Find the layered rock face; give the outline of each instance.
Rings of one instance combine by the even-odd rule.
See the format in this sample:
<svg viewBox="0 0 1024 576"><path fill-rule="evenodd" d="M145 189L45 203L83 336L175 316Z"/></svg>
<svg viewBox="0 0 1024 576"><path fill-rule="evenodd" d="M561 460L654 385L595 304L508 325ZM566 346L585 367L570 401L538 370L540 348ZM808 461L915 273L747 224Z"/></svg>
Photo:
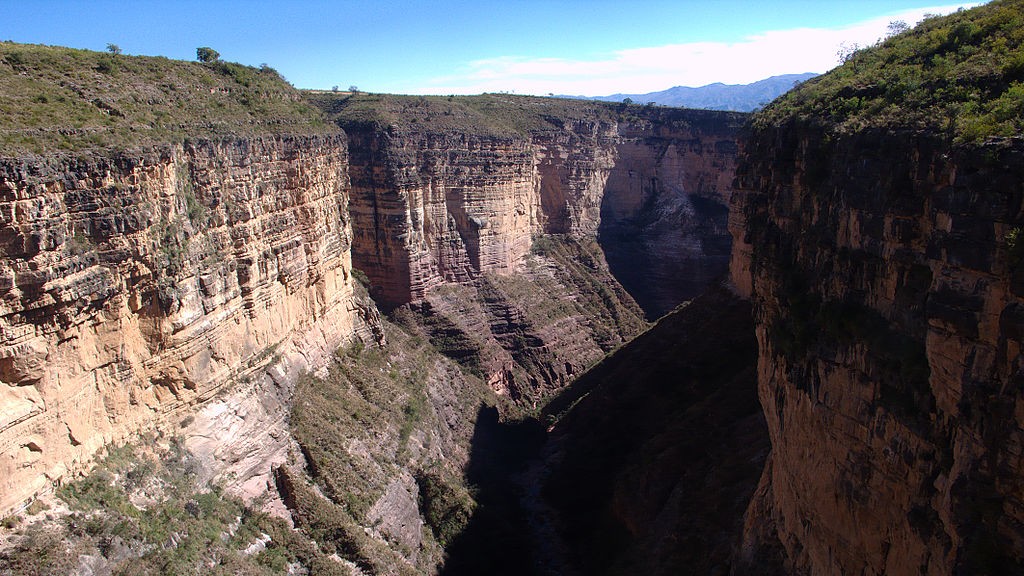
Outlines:
<svg viewBox="0 0 1024 576"><path fill-rule="evenodd" d="M483 272L511 272L518 260L529 250L532 234L537 233L536 195L533 190L532 151L524 140L483 135L414 133L396 134L378 130L360 131L350 129L353 196L350 205L354 226L353 260L356 266L366 272L372 283L374 297L387 306L400 305L422 297L428 289L444 282L465 282Z"/></svg>
<svg viewBox="0 0 1024 576"><path fill-rule="evenodd" d="M376 297L394 307L420 298L442 282L463 282L484 273L506 274L517 270L535 235L543 233L602 239L602 248L622 251L619 262L624 269L630 256L643 255L645 265L660 262L659 267L702 278L724 271L730 238L725 229L726 209L735 160L737 134L742 115L711 112L650 109L640 116L617 121L548 118L552 126L522 135L401 129L342 123L352 141L354 264L370 276ZM696 294L707 281L694 281L688 289L660 298L677 302ZM626 251L618 245L644 234L643 243ZM655 285L670 275L659 270Z"/></svg>
<svg viewBox="0 0 1024 576"><path fill-rule="evenodd" d="M736 230L746 223L732 267L736 285L752 289L758 326L760 391L773 447L760 488L747 514L746 560L756 563L776 533L791 573L940 574L1020 572L1024 550L1024 461L1024 394L1021 389L1024 287L1018 237L1024 187L1024 142L1005 140L952 149L941 138L880 130L826 137L823 129L792 122L756 131L738 174Z"/></svg>
<svg viewBox="0 0 1024 576"><path fill-rule="evenodd" d="M648 110L649 118L620 126L620 140L616 148L616 162L609 175L602 200L599 239L614 275L641 305L649 318L657 318L682 302L700 294L726 271L731 247L731 237L727 229L729 201L733 187L739 127L744 119L743 115L696 111L668 111Z"/></svg>
<svg viewBox="0 0 1024 576"><path fill-rule="evenodd" d="M286 383L289 373L314 367L358 328L350 280L347 156L343 135L305 138L274 137L215 142L201 141L104 157L3 160L0 164L0 240L6 256L0 263L2 298L0 353L0 508L8 509L86 462L100 446L174 417L181 409L208 399L230 383L263 377L265 367L279 360L277 381Z"/></svg>
<svg viewBox="0 0 1024 576"><path fill-rule="evenodd" d="M401 126L341 121L351 140L353 263L368 275L373 296L389 308L411 304L442 349L480 369L495 390L520 398L560 387L642 328L641 315L630 300L636 298L652 318L698 293L726 269L729 246L726 199L731 188L738 127L743 115L648 108L618 119L592 112L589 117L544 116L544 126L519 133L474 128L429 128L442 114L417 103L408 111L421 121ZM534 240L544 233L563 236L548 250L534 248ZM620 281L631 295L619 293Z"/></svg>

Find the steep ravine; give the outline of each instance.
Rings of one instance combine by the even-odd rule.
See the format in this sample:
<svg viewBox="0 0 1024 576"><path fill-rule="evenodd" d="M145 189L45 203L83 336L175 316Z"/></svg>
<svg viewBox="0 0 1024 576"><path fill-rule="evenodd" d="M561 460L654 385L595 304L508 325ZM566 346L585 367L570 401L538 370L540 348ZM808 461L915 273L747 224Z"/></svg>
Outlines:
<svg viewBox="0 0 1024 576"><path fill-rule="evenodd" d="M326 98L318 102L347 132L352 143L354 263L369 273L376 297L389 307L421 298L440 282L465 282L482 274L520 272L519 260L530 250L534 236L553 234L598 241L617 278L652 319L699 293L725 268L731 240L725 226L739 129L745 115L691 110L669 110L650 107L567 105L557 100L486 95L472 98L446 99L353 96ZM366 120L367 106L392 115Z"/></svg>
<svg viewBox="0 0 1024 576"><path fill-rule="evenodd" d="M545 111L541 131L506 133L371 130L297 137L282 135L190 140L136 149L9 157L0 164L4 290L3 337L3 507L42 521L10 533L0 558L8 566L29 566L38 547L46 570L145 569L168 561L177 566L291 565L319 573L433 573L449 559L458 571L460 534L502 524L506 502L469 489L523 460L518 456L494 467L486 453L507 451L509 436L487 432L534 408L647 327L643 312L604 259L620 233L651 237L650 255L683 237L706 265L682 292L670 286L648 302L663 307L691 297L712 271L725 269L719 254L726 219L721 208L705 213L693 206L723 205L740 116L651 109L608 120L615 107L586 105L582 117ZM69 507L38 515L23 507L56 485ZM210 529L232 534L241 533L203 552ZM84 475L104 446L109 448L96 474ZM241 526L219 516L228 509L243 516ZM288 518L300 531L285 533L277 516ZM184 519L166 511L164 505L187 510ZM370 295L391 315L382 319ZM143 446L116 449L144 437Z"/></svg>
<svg viewBox="0 0 1024 576"><path fill-rule="evenodd" d="M727 231L727 206L741 114L608 105L495 95L460 98L421 98L380 95L322 95L314 99L350 135L354 266L366 272L373 296L387 309L407 307L442 350L480 372L495 390L530 405L563 386L604 355L639 332L644 314L650 320L697 294L727 268L730 237Z"/></svg>

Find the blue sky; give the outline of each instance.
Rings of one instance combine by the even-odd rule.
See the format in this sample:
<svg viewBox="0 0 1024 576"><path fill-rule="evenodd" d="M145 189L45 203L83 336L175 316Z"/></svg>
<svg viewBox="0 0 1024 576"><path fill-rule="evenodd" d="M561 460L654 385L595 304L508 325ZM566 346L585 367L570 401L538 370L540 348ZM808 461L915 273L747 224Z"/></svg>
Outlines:
<svg viewBox="0 0 1024 576"><path fill-rule="evenodd" d="M110 42L119 45L125 53L194 59L196 46L211 46L226 59L251 65L270 64L299 88L357 87L374 92L442 94L493 91L595 95L650 92L678 85L697 86L714 82L747 83L779 73L824 72L835 64L840 43L868 45L884 33L887 22L900 19L914 25L924 13L947 13L976 3L904 0L509 0L502 2L459 0L412 1L376 0L207 0L203 1L145 0L0 0L0 39L101 50Z"/></svg>

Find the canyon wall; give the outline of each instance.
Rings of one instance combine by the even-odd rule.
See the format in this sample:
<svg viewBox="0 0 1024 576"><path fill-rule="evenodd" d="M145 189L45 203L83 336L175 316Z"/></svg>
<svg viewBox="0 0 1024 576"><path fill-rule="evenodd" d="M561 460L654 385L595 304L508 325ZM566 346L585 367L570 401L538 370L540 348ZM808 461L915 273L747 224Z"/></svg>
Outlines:
<svg viewBox="0 0 1024 576"><path fill-rule="evenodd" d="M1018 237L1024 191L1024 141L1010 138L951 148L947 139L927 133L879 129L837 134L812 123L793 120L756 129L739 170L733 222L738 249L732 266L735 284L753 291L759 347L759 391L773 445L770 460L748 514L743 554L752 567L780 544L790 573L932 574L1017 573L1024 553L1024 461L1024 396L1021 386L1024 292L1024 269Z"/></svg>
<svg viewBox="0 0 1024 576"><path fill-rule="evenodd" d="M593 109L587 117L544 116L544 126L520 133L498 132L471 127L460 130L430 128L425 121L401 126L339 121L352 140L353 262L370 277L375 297L392 307L418 299L443 282L465 282L484 273L507 274L517 270L537 234L566 234L581 238L597 238L613 259L613 272L622 269L632 285L660 286L666 295L641 294L659 313L699 293L711 278L725 271L731 237L726 230L727 207L737 147L738 129L745 115L702 111L642 108L625 117L603 116ZM672 289L672 276L684 276L683 286ZM412 108L420 117L429 119L428 112ZM640 275L655 271L641 283Z"/></svg>
<svg viewBox="0 0 1024 576"><path fill-rule="evenodd" d="M614 165L609 175L602 198L598 236L613 274L636 299L651 319L657 318L682 302L696 297L715 282L727 269L732 242L728 228L728 205L732 191L740 128L746 116L703 111L646 109L646 117L620 125Z"/></svg>
<svg viewBox="0 0 1024 576"><path fill-rule="evenodd" d="M569 112L552 108L561 102L548 99L512 99L499 110L530 104L543 112L527 130L500 130L478 118L437 124L466 111L450 100L407 99L392 123L352 121L342 113L338 121L350 137L352 187L353 265L367 274L374 298L388 308L409 307L438 348L479 372L495 390L529 404L558 389L643 328L643 316L656 317L699 292L726 271L730 237L725 227L741 114L636 107L628 114L617 114L614 106L590 105ZM336 105L358 107L359 99L320 102L330 113ZM537 110L522 110L522 118L538 115ZM390 104L375 102L379 110Z"/></svg>
<svg viewBox="0 0 1024 576"><path fill-rule="evenodd" d="M285 386L299 370L317 368L338 345L366 326L352 297L346 142L344 136L280 137L195 142L101 156L4 159L0 164L0 287L2 294L0 321L0 509L7 510L85 464L99 447L184 414L183 409L213 397L232 383L266 378L265 369L274 363L277 382Z"/></svg>

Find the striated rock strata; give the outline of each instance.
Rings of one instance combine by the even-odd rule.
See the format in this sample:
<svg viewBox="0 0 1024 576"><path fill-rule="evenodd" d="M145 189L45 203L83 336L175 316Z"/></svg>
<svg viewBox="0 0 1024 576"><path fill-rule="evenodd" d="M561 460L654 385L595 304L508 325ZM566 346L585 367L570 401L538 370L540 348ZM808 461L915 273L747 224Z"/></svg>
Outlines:
<svg viewBox="0 0 1024 576"><path fill-rule="evenodd" d="M322 359L355 331L359 318L351 295L346 144L342 136L298 138L275 137L220 141L192 141L181 145L124 152L114 156L0 160L0 286L0 509L6 510L84 464L98 447L174 417L184 408L209 399L230 383L263 377L265 367L280 360L276 382L289 382L287 374L322 365Z"/></svg>
<svg viewBox="0 0 1024 576"><path fill-rule="evenodd" d="M496 133L481 129L445 130L340 121L350 136L352 155L353 262L370 276L375 296L391 307L419 299L442 282L464 282L485 273L507 274L519 270L534 236L545 233L597 239L617 256L615 267L628 268L632 285L639 286L639 269L653 268L665 294L653 295L651 308L661 312L700 292L711 277L725 271L730 237L725 228L740 115L699 111L645 109L633 117L545 118L547 126L524 133ZM664 287L674 273L691 278L679 286ZM624 241L638 244L624 249Z"/></svg>
<svg viewBox="0 0 1024 576"><path fill-rule="evenodd" d="M715 282L726 271L731 247L731 237L727 228L729 200L733 186L740 116L694 111L672 111L648 110L649 119L620 124L615 164L609 175L602 199L598 235L612 272L643 308L649 318L658 318L683 301L694 298Z"/></svg>
<svg viewBox="0 0 1024 576"><path fill-rule="evenodd" d="M638 333L643 324L635 299L650 319L697 295L727 268L730 241L727 208L742 114L639 108L596 107L567 112L555 110L552 100L513 99L499 104L502 110L533 106L518 113L537 122L530 129L501 130L460 108L460 101L413 100L394 123L355 121L345 117L344 106L358 107L360 100L319 102L337 117L350 138L352 187L353 265L367 274L373 296L388 309L410 305L439 348L479 372L495 390L528 401L563 386L606 353ZM442 123L460 114L471 115L457 126ZM388 102L373 101L375 109L385 110Z"/></svg>
<svg viewBox="0 0 1024 576"><path fill-rule="evenodd" d="M1024 395L1021 388L1024 288L1019 240L1024 182L1024 141L1012 139L952 148L940 137L882 130L826 136L823 128L793 120L756 131L739 171L736 228L747 222L733 265L735 284L752 290L758 324L760 396L772 441L772 455L748 514L743 554L758 566L774 537L784 553L788 572L820 574L923 574L1018 573L1024 558Z"/></svg>

